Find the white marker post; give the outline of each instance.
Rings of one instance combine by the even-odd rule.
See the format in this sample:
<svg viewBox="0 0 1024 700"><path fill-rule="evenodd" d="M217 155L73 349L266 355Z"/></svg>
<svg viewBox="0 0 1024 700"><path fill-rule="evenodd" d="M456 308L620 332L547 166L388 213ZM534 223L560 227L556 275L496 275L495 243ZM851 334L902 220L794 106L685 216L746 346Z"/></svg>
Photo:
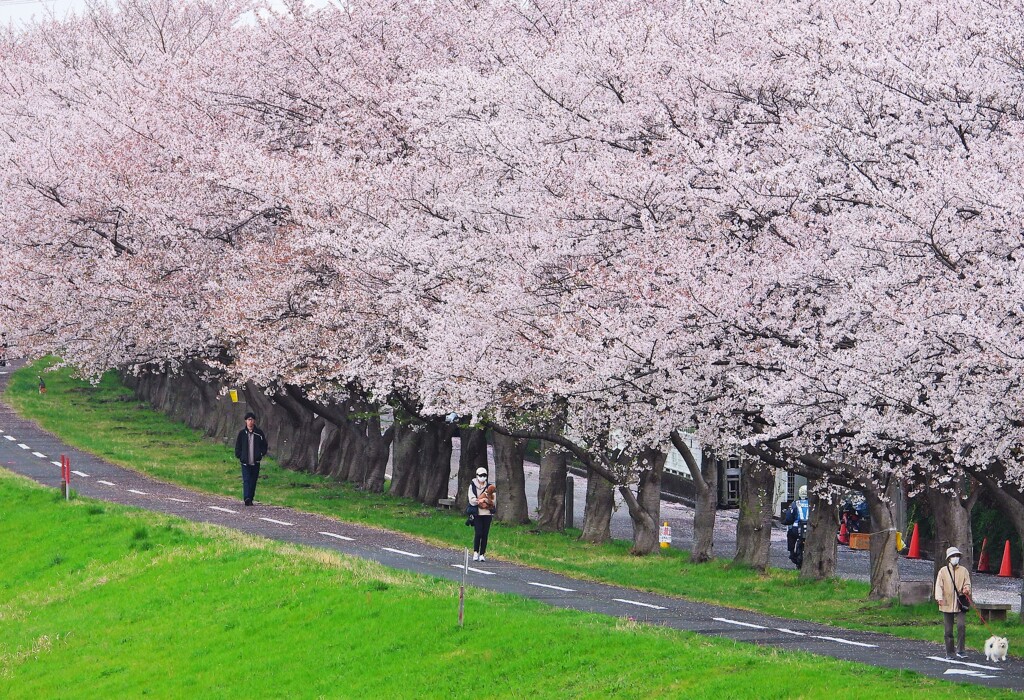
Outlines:
<svg viewBox="0 0 1024 700"><path fill-rule="evenodd" d="M459 591L459 599L458 622L460 628L463 628L464 616L464 604L465 582L468 571L469 554L468 547L465 551L465 558L463 570L463 579Z"/></svg>

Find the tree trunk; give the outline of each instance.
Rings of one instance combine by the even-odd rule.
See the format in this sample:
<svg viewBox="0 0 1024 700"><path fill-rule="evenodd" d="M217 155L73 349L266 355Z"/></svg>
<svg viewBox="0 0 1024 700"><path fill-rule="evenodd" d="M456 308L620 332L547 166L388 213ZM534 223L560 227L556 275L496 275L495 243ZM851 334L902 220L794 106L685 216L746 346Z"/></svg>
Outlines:
<svg viewBox="0 0 1024 700"><path fill-rule="evenodd" d="M477 469L482 468L489 470L487 449L486 430L472 427L462 427L460 431L460 451L458 481L456 496L456 507L459 512L464 512L468 504L468 492L470 483L474 477Z"/></svg>
<svg viewBox="0 0 1024 700"><path fill-rule="evenodd" d="M526 441L509 437L494 431L493 436L494 443L495 481L497 500L497 520L508 523L524 524L529 522L529 514L525 486L524 462Z"/></svg>
<svg viewBox="0 0 1024 700"><path fill-rule="evenodd" d="M962 563L970 570L973 566L973 535L970 510L973 505L973 498L969 502L964 492L966 488L966 479L960 477L942 486L930 485L926 486L926 493L936 526L935 550L933 558L933 579L937 577L939 570L945 566L945 552L948 547L957 547L962 553Z"/></svg>
<svg viewBox="0 0 1024 700"><path fill-rule="evenodd" d="M538 528L543 531L563 531L565 527L566 478L568 473L568 456L563 450L544 440L541 445L541 458L538 491Z"/></svg>
<svg viewBox="0 0 1024 700"><path fill-rule="evenodd" d="M613 484L599 475L591 471L588 475L585 513L582 533L580 539L592 543L603 543L611 540L610 523L611 517L614 507L614 497Z"/></svg>
<svg viewBox="0 0 1024 700"><path fill-rule="evenodd" d="M896 494L896 478L889 478L883 493L873 488L864 489L868 504L871 521L871 529L873 533L870 538L870 583L871 587L869 596L872 600L898 598L900 578L898 564L898 553L896 549L895 524L892 504Z"/></svg>
<svg viewBox="0 0 1024 700"><path fill-rule="evenodd" d="M766 571L770 562L770 547L772 508L775 478L774 470L762 460L745 460L742 466L740 490L740 510L736 538L737 551L734 559L735 563L745 564L761 571Z"/></svg>
<svg viewBox="0 0 1024 700"><path fill-rule="evenodd" d="M417 500L428 505L436 505L439 499L447 497L451 473L452 441L455 425L440 419L434 419L425 423L419 458L419 469L420 473L419 486L416 496Z"/></svg>
<svg viewBox="0 0 1024 700"><path fill-rule="evenodd" d="M711 561L714 556L713 551L717 510L718 486L718 465L714 453L709 450L702 452L702 461L700 471L702 477L703 487L695 493L695 508L693 526L693 542L691 556L691 563L705 563Z"/></svg>
<svg viewBox="0 0 1024 700"><path fill-rule="evenodd" d="M365 454L366 467L361 487L365 491L376 493L382 492L390 450L394 434L394 424L383 430L378 406L378 412L367 421L367 444Z"/></svg>
<svg viewBox="0 0 1024 700"><path fill-rule="evenodd" d="M420 448L423 432L421 424L414 423L407 415L396 416L393 450L392 477L390 493L396 496L408 498L415 498L419 490L419 473L418 469Z"/></svg>
<svg viewBox="0 0 1024 700"><path fill-rule="evenodd" d="M835 577L838 553L837 533L839 526L838 505L821 497L815 488L810 488L808 496L810 512L807 539L805 543L803 563L800 573L801 578L819 580Z"/></svg>
<svg viewBox="0 0 1024 700"><path fill-rule="evenodd" d="M642 469L635 498L629 487L623 484L619 487L627 506L633 524L634 540L631 553L635 555L647 555L657 550L659 546L659 529L662 473L666 459L665 453L652 449L643 452L638 461Z"/></svg>
<svg viewBox="0 0 1024 700"><path fill-rule="evenodd" d="M705 563L713 559L713 552L718 491L718 466L712 450L706 449L702 450L702 462L698 466L690 448L677 431L673 431L671 438L673 444L685 461L695 488L695 503L693 523L693 540L691 552L691 563Z"/></svg>

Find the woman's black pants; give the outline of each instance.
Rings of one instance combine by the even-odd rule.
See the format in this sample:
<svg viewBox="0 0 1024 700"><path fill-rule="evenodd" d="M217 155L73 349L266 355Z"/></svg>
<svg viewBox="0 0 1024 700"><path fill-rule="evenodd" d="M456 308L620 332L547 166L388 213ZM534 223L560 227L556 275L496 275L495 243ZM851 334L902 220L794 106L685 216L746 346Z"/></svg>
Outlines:
<svg viewBox="0 0 1024 700"><path fill-rule="evenodd" d="M473 551L481 555L485 554L487 546L489 531L493 515L477 515L474 519L474 538Z"/></svg>

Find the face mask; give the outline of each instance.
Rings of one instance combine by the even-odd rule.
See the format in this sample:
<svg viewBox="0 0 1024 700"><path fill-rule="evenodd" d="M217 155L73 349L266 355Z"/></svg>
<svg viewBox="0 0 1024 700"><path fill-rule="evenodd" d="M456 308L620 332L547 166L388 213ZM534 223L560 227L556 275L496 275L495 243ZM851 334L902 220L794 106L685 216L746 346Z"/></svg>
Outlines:
<svg viewBox="0 0 1024 700"><path fill-rule="evenodd" d="M957 566L958 565L960 561L960 557L956 556L952 557L951 557L950 561L953 566Z"/></svg>

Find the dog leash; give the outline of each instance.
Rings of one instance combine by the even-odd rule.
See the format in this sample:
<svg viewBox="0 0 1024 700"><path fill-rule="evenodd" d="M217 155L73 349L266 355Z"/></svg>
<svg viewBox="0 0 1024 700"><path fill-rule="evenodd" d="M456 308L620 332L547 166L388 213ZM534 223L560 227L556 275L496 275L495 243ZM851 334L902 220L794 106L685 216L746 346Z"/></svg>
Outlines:
<svg viewBox="0 0 1024 700"><path fill-rule="evenodd" d="M976 612L983 625L987 628L988 626L987 622L984 617L980 612L972 598L971 593L968 592L960 594L966 596L972 607Z"/></svg>

